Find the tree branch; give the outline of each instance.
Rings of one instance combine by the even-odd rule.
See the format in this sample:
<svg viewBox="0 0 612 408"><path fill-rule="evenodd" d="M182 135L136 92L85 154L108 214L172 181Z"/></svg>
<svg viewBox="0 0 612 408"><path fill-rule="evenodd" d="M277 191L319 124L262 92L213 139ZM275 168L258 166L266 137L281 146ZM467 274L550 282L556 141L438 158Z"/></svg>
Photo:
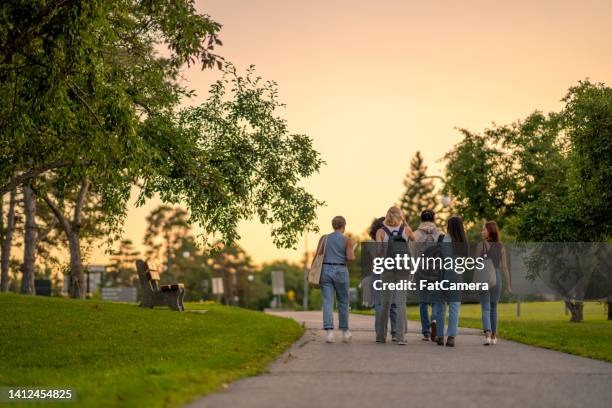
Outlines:
<svg viewBox="0 0 612 408"><path fill-rule="evenodd" d="M27 171L12 178L0 188L0 195L3 195L29 180L33 179L46 172L52 170L63 167L67 167L77 163L84 166L90 164L90 160L81 160L76 162L65 160L57 160Z"/></svg>
<svg viewBox="0 0 612 408"><path fill-rule="evenodd" d="M46 229L38 234L38 241L42 241L46 239L49 234L55 229L58 224L58 222L57 217L53 218L51 222L48 224Z"/></svg>
<svg viewBox="0 0 612 408"><path fill-rule="evenodd" d="M94 118L100 127L103 127L102 123L93 109L84 98L81 94L83 94L83 93L77 85L69 81L66 82L68 86L75 94L79 100L83 103L86 108Z"/></svg>
<svg viewBox="0 0 612 408"><path fill-rule="evenodd" d="M71 233L71 228L70 224L62 212L59 208L49 197L46 193L41 193L32 187L35 194L42 198L52 211L62 227L68 238Z"/></svg>
<svg viewBox="0 0 612 408"><path fill-rule="evenodd" d="M73 226L76 228L80 228L82 219L82 211L84 204L90 185L88 177L84 177L82 180L80 189L75 204L73 220Z"/></svg>

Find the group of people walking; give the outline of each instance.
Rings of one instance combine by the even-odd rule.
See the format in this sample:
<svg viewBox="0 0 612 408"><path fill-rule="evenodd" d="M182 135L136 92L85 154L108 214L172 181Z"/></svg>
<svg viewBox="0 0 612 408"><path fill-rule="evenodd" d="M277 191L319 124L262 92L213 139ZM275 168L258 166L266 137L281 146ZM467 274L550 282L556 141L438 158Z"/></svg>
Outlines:
<svg viewBox="0 0 612 408"><path fill-rule="evenodd" d="M447 220L446 232L436 225L434 211L427 209L422 212L420 225L413 231L407 223L400 208L393 206L387 211L386 216L374 219L368 232L373 245L361 247L370 253L362 254L362 259L371 259L389 252L391 247L395 253L405 253L412 257L429 256L434 247L442 257L464 257L468 255L468 242L462 218L456 214ZM345 235L346 221L342 216L335 216L332 221L333 232L320 239L316 252L323 255L323 266L321 271L320 284L323 300L323 319L327 342L334 342L333 306L335 297L338 311L339 326L343 342L349 342L352 337L349 328L349 278L347 262L354 260L356 244ZM476 245L474 257L488 257L492 262L496 274L495 284L488 289L479 292L485 345L497 344L497 306L503 289L510 293L511 285L505 250L500 240L499 228L494 220L484 224L481 232L482 240ZM420 290L419 295L419 305L422 340L450 347L455 347L461 302L461 290L431 291ZM364 292L371 290L370 297L375 310L375 321L376 343L386 343L389 331L391 340L400 345L406 345L407 321L407 290L380 291L372 290L372 282L376 279L389 279L388 277L369 273L361 284ZM461 282L463 274L451 269L441 269L439 278L454 283ZM398 279L396 275L390 273L391 279ZM421 278L417 270L414 279ZM367 267L367 261L361 267ZM446 322L447 307L449 311Z"/></svg>

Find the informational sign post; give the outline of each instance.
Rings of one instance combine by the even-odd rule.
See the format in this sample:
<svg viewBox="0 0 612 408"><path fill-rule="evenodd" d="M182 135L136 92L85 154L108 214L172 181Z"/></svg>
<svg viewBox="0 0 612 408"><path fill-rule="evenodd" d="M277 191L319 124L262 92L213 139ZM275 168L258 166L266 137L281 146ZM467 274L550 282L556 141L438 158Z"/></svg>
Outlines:
<svg viewBox="0 0 612 408"><path fill-rule="evenodd" d="M221 297L224 293L224 285L223 278L221 277L213 277L212 280L212 290L213 294L217 296L217 302L220 303L221 301Z"/></svg>
<svg viewBox="0 0 612 408"><path fill-rule="evenodd" d="M282 303L281 296L285 294L285 288L284 275L283 271L271 271L272 283L272 291L273 295L277 296L277 302L276 304L279 309L282 307Z"/></svg>

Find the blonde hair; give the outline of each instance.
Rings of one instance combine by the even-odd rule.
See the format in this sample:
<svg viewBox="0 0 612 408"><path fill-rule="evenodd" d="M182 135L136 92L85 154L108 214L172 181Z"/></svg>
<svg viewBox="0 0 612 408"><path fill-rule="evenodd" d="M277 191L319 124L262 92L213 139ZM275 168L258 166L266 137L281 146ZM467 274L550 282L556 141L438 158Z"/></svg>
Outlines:
<svg viewBox="0 0 612 408"><path fill-rule="evenodd" d="M388 209L388 210L385 217L384 223L388 226L394 227L399 226L402 222L403 219L401 210L397 207L393 206Z"/></svg>

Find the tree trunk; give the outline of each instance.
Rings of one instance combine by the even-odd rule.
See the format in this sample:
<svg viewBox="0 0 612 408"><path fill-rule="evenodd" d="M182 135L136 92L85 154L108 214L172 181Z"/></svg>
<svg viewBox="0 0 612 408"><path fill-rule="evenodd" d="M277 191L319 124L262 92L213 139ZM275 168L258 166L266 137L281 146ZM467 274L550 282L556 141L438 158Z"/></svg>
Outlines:
<svg viewBox="0 0 612 408"><path fill-rule="evenodd" d="M80 234L82 218L82 212L90 185L88 178L84 177L81 182L81 186L76 201L72 221L70 222L60 209L50 198L47 194L41 194L41 197L52 210L65 233L68 240L70 253L70 281L68 291L71 298L84 298L86 289L84 283L84 270L82 262L80 246Z"/></svg>
<svg viewBox="0 0 612 408"><path fill-rule="evenodd" d="M23 187L24 199L25 227L24 240L24 254L22 272L22 276L21 293L26 294L35 294L35 271L36 249L37 240L36 207L36 198L32 189L28 184Z"/></svg>
<svg viewBox="0 0 612 408"><path fill-rule="evenodd" d="M15 225L15 215L16 191L12 190L10 193L9 206L7 217L6 230L2 241L0 259L0 292L6 292L9 288L9 266L12 243L12 239Z"/></svg>
<svg viewBox="0 0 612 408"><path fill-rule="evenodd" d="M84 282L84 273L80 248L80 238L78 228L77 230L73 229L68 237L70 253L70 279L69 294L71 298L84 298L86 289Z"/></svg>
<svg viewBox="0 0 612 408"><path fill-rule="evenodd" d="M583 320L583 306L584 306L583 302L579 301L565 301L565 303L567 307L571 314L570 322L582 322Z"/></svg>

